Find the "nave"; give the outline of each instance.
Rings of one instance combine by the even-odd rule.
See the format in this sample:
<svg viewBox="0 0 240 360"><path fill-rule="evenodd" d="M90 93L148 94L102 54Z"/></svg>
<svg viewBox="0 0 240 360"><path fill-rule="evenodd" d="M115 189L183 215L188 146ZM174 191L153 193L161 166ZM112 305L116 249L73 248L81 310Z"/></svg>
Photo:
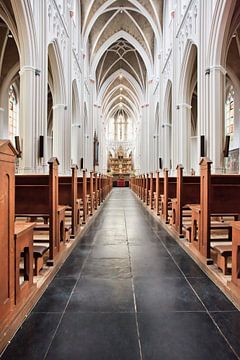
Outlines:
<svg viewBox="0 0 240 360"><path fill-rule="evenodd" d="M101 360L118 359L128 360L183 359L240 359L240 341L236 334L240 331L240 316L236 308L208 278L142 205L130 189L113 189L100 211L78 244L57 274L55 278L22 326L2 356L3 360L16 359L20 360L65 359Z"/></svg>

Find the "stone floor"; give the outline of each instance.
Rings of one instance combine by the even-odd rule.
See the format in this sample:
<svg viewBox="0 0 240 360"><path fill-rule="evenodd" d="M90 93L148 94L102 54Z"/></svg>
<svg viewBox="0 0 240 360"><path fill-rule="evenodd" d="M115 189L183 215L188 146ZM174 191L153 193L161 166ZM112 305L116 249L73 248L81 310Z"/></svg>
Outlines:
<svg viewBox="0 0 240 360"><path fill-rule="evenodd" d="M110 197L78 245L58 273L54 280L14 338L1 358L11 360L73 359L84 360L133 360L137 359L154 360L236 359L240 357L240 315L236 309L189 257L163 229L160 225L144 208L129 189L114 189Z"/></svg>

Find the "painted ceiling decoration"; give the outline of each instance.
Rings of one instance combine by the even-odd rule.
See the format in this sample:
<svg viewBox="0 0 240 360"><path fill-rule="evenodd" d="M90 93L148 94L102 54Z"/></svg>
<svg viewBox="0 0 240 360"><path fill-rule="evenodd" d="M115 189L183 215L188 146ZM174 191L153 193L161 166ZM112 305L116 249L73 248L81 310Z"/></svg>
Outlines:
<svg viewBox="0 0 240 360"><path fill-rule="evenodd" d="M110 118L116 117L120 111L133 120L139 119L147 88L147 83L152 80L154 71L153 67L154 61L160 47L162 19L163 0L83 0L81 4L82 25L84 49L89 59L90 67L90 73L91 79L96 83L97 99L98 106L101 107L103 119L107 122Z"/></svg>

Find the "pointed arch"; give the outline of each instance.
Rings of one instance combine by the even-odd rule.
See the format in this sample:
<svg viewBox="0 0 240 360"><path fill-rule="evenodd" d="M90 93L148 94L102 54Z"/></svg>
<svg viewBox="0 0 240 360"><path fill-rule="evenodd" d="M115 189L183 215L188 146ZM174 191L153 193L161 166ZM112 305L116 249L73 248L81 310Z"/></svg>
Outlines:
<svg viewBox="0 0 240 360"><path fill-rule="evenodd" d="M122 30L114 34L105 41L96 53L94 53L94 58L91 62L91 74L95 74L96 72L97 66L101 58L104 53L113 43L122 38L129 42L133 47L137 49L137 50L141 56L148 72L148 77L151 78L153 73L153 65L152 61L151 61L143 48L137 40L132 36L128 33Z"/></svg>
<svg viewBox="0 0 240 360"><path fill-rule="evenodd" d="M49 44L48 49L49 63L51 68L51 72L53 83L53 89L54 87L53 96L54 104L58 104L65 105L66 103L66 87L64 73L62 60L58 42L59 41L55 40Z"/></svg>

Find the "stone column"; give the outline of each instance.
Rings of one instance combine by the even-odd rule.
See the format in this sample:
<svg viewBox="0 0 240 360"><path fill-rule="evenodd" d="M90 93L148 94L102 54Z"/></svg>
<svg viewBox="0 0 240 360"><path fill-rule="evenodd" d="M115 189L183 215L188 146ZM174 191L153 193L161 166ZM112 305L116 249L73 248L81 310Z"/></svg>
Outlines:
<svg viewBox="0 0 240 360"><path fill-rule="evenodd" d="M220 66L214 66L210 68L209 91L210 98L209 105L209 122L208 127L209 131L208 140L208 157L212 160L213 164L212 168L213 172L216 171L220 171L223 167L223 158L224 136L224 121L225 113L224 115L225 93L225 78L226 72L224 68Z"/></svg>
<svg viewBox="0 0 240 360"><path fill-rule="evenodd" d="M65 151L64 130L65 132L64 122L65 104L57 104L53 106L53 156L58 158L60 164L59 167L59 174L63 174L66 167L65 164Z"/></svg>
<svg viewBox="0 0 240 360"><path fill-rule="evenodd" d="M171 141L170 143L171 135L171 124L167 123L165 123L163 129L163 140L165 145L164 148L164 153L163 157L164 161L163 165L164 169L165 167L169 169L170 170L171 149Z"/></svg>
<svg viewBox="0 0 240 360"><path fill-rule="evenodd" d="M20 120L20 137L22 141L22 159L20 163L20 171L24 171L26 173L30 172L34 172L36 168L37 150L38 143L36 137L36 120L36 82L35 69L30 66L23 66L20 71L20 112L19 116Z"/></svg>
<svg viewBox="0 0 240 360"><path fill-rule="evenodd" d="M7 139L8 137L7 131L7 127L5 123L5 109L0 107L0 138L3 139Z"/></svg>
<svg viewBox="0 0 240 360"><path fill-rule="evenodd" d="M179 143L179 150L178 163L180 163L183 165L186 172L189 172L189 138L190 134L191 116L191 105L184 103L178 105L179 117L179 125L178 129L179 131L178 136L180 140Z"/></svg>

